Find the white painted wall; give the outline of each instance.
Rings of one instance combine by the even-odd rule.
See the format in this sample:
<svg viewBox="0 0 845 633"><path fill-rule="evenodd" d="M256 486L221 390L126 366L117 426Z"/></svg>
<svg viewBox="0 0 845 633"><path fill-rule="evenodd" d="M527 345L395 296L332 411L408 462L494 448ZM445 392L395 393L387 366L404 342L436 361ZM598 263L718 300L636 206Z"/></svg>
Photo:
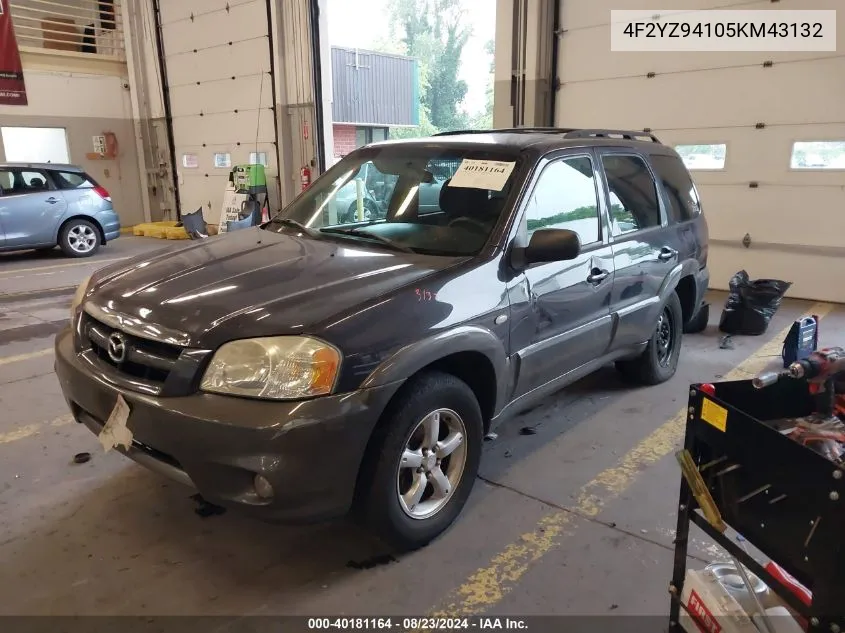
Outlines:
<svg viewBox="0 0 845 633"><path fill-rule="evenodd" d="M653 2L642 0L595 0L563 4L562 28L570 29L561 41L559 74L564 85L558 95L558 123L562 126L653 128L657 136L666 144L727 143L725 170L693 172L710 228L711 287L725 289L732 274L745 267L753 278L778 278L794 282L790 296L821 300L845 301L845 285L831 282L825 270L835 275L845 272L842 258L829 248L843 247L841 237L845 232L845 171L790 171L791 144L795 140L845 140L842 110L845 99L845 58L834 53L625 53L609 51L610 9L653 9ZM678 9L724 7L722 0L685 0L675 3ZM812 9L841 9L841 0L814 0ZM839 51L845 47L845 11L838 11ZM808 8L803 0L782 0L776 7L783 10ZM759 2L742 9L769 9L771 3ZM752 247L746 250L741 244L746 233L751 235ZM772 68L762 67L765 60L775 61ZM757 122L766 123L766 129L754 129ZM657 73L653 79L644 78L647 72ZM748 188L751 181L760 183L758 188Z"/></svg>
<svg viewBox="0 0 845 633"><path fill-rule="evenodd" d="M610 50L610 10L722 9L732 6L723 0L675 0L658 4L650 0L565 0L561 4L558 76L562 84L556 99L555 124L561 127L651 129L667 145L726 143L727 157L724 171L693 171L710 227L711 287L725 289L732 274L744 267L753 278L778 278L794 282L788 296L845 302L845 285L837 281L845 271L842 236L845 232L845 170L790 170L792 141L845 141L845 122L842 115L845 98L845 15L841 0L782 0L775 5L766 0L742 3L743 10L837 9L838 53L802 53L614 52ZM510 124L510 53L512 1L498 0L496 123ZM751 249L741 246L746 232L752 237ZM529 0L529 11L536 11L539 0ZM754 129L758 121L766 124L764 129Z"/></svg>
<svg viewBox="0 0 845 633"><path fill-rule="evenodd" d="M32 70L24 59L24 74L29 104L25 106L0 106L0 126L65 128L70 161L82 167L110 192L122 223L128 226L143 221L147 212L143 200L136 140L129 91L123 87L127 81L126 77L59 71ZM117 160L88 159L87 154L94 152L93 137L107 131L117 135L119 147ZM45 65L52 56L48 54L39 54L40 64ZM5 160L5 153L0 146L0 161Z"/></svg>
<svg viewBox="0 0 845 633"><path fill-rule="evenodd" d="M118 119L131 119L131 107L128 91L122 85L128 81L125 77L29 70L24 66L24 76L29 106L0 106L0 117L9 116L42 116L49 117L60 115L68 117Z"/></svg>

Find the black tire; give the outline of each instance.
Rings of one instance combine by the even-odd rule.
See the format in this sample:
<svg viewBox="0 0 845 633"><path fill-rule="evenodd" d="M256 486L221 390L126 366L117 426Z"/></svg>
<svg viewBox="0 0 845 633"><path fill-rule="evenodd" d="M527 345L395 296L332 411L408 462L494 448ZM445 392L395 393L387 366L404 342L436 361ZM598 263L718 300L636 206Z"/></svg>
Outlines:
<svg viewBox="0 0 845 633"><path fill-rule="evenodd" d="M101 238L99 230L92 222L80 218L68 221L60 230L58 245L66 256L78 258L93 256L101 247Z"/></svg>
<svg viewBox="0 0 845 633"><path fill-rule="evenodd" d="M709 322L710 308L709 304L703 302L696 315L684 325L684 334L695 334L703 332L707 327Z"/></svg>
<svg viewBox="0 0 845 633"><path fill-rule="evenodd" d="M389 405L379 426L370 443L358 483L354 515L390 546L401 552L411 551L426 545L450 527L462 510L471 492L478 472L483 440L483 423L480 407L471 389L462 381L452 375L438 372L423 373L406 384ZM461 475L444 499L443 505L430 516L422 518L412 517L400 499L403 477L415 477L417 472L414 468L400 469L400 462L409 443L413 443L418 427L429 414L440 409L457 413L466 432L462 446L457 451L463 450L463 467ZM415 508L423 508L427 498L430 504L434 489L429 482L425 487L425 495ZM448 473L449 463L443 459L443 470ZM449 421L440 424L441 431L451 425Z"/></svg>
<svg viewBox="0 0 845 633"><path fill-rule="evenodd" d="M377 209L374 203L370 200L364 200L363 204L365 212L371 216L363 221L373 220L376 219ZM345 217L344 222L352 223L357 222L357 203L353 202L348 209Z"/></svg>
<svg viewBox="0 0 845 633"><path fill-rule="evenodd" d="M617 362L616 367L627 380L645 385L656 385L667 381L673 377L676 372L681 349L683 334L683 317L681 305L677 294L673 292L662 308L658 322L645 350L639 357L629 360ZM668 351L663 343L666 339L668 334Z"/></svg>

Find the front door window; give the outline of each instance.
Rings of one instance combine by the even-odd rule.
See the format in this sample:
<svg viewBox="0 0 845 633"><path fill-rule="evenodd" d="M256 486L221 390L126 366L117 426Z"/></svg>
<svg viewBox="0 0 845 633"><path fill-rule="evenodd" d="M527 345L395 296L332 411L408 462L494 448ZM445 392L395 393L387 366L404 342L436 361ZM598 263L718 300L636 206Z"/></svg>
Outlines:
<svg viewBox="0 0 845 633"><path fill-rule="evenodd" d="M582 246L601 241L600 220L595 177L591 159L586 156L578 156L555 161L548 165L542 173L529 202L526 215L528 238L536 230L545 228L568 229L578 233Z"/></svg>

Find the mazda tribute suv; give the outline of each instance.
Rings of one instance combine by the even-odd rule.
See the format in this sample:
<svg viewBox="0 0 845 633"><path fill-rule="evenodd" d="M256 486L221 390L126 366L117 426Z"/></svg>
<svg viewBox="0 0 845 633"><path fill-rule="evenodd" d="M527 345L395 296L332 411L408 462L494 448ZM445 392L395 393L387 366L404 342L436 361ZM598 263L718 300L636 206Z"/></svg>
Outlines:
<svg viewBox="0 0 845 633"><path fill-rule="evenodd" d="M56 373L75 419L98 436L105 449L115 449L148 468L194 488L210 503L242 509L272 521L306 522L353 514L399 550L424 546L453 523L466 502L477 476L484 436L493 426L606 364L613 363L626 378L649 386L666 381L676 373L684 328L698 317L708 282L708 231L695 185L678 154L651 135L621 130L520 129L444 134L418 140L388 141L361 148L342 159L266 224L105 267L80 286L73 301L71 323L56 339ZM366 219L334 203L337 194L362 174L383 184L371 191L385 215ZM437 190L436 202L421 203L421 191Z"/></svg>

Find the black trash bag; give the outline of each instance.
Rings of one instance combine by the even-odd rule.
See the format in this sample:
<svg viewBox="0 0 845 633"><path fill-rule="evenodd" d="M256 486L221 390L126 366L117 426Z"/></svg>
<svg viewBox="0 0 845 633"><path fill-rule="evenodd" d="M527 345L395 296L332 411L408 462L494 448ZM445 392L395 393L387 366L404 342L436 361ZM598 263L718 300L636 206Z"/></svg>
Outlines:
<svg viewBox="0 0 845 633"><path fill-rule="evenodd" d="M750 280L748 274L744 269L734 274L729 284L730 292L720 319L719 329L728 334L757 336L765 333L772 318L781 305L783 297L791 286L792 282L770 279Z"/></svg>

